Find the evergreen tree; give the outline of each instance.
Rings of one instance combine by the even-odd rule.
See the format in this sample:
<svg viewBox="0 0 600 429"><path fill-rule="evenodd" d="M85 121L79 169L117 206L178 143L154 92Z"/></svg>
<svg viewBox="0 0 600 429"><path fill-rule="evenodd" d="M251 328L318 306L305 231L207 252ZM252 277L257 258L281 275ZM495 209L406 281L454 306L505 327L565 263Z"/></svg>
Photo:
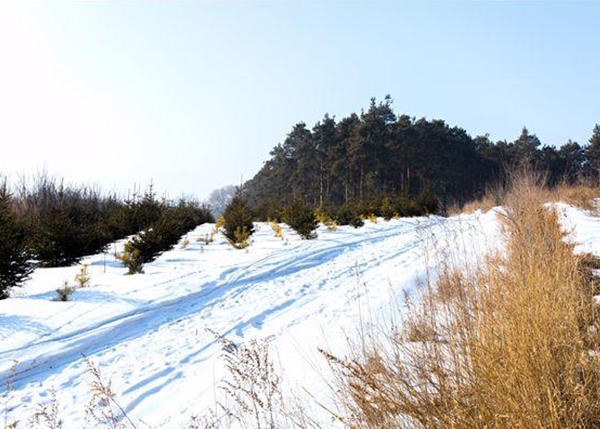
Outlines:
<svg viewBox="0 0 600 429"><path fill-rule="evenodd" d="M585 175L591 179L595 185L600 185L600 124L596 124L594 128L592 136L589 141L589 145L585 148L585 156L586 160L585 167Z"/></svg>
<svg viewBox="0 0 600 429"><path fill-rule="evenodd" d="M224 211L223 215L225 222L223 228L223 232L228 241L236 248L244 248L248 246L248 240L254 232L253 215L248 206L241 187L238 187L231 201Z"/></svg>
<svg viewBox="0 0 600 429"><path fill-rule="evenodd" d="M29 258L26 249L26 239L25 228L17 219L13 211L12 202L12 196L8 189L5 179L0 185L0 299L8 297L9 288L20 285L28 277L32 270L32 267L28 261Z"/></svg>
<svg viewBox="0 0 600 429"><path fill-rule="evenodd" d="M299 199L295 199L285 212L284 219L287 224L293 229L304 239L313 239L317 237L317 233L313 231L319 226L313 208L308 204Z"/></svg>
<svg viewBox="0 0 600 429"><path fill-rule="evenodd" d="M382 103L372 99L368 108L359 115L354 113L336 122L327 115L310 130L303 122L295 125L283 144L277 145L271 153L271 157L255 177L246 184L250 206L260 210L262 218L273 211L269 207L289 205L296 198L310 205L336 208L348 203L360 209L359 214L366 214L378 206L385 195L392 201L399 201L399 213L417 214L423 210L423 204L416 199L427 193L432 195L427 210L432 210L434 198L439 204L438 209L444 210L451 204L461 204L484 193L488 186L505 180L507 170L524 165L533 170L547 173L551 187L565 177L568 182L577 181L583 172L600 184L600 126L596 127L588 148L583 153L577 144L569 143L559 149L543 145L537 137L525 128L514 142L499 141L493 144L487 136L472 138L464 129L449 126L442 120L415 119L405 114L398 116L393 113L391 97L387 96Z"/></svg>

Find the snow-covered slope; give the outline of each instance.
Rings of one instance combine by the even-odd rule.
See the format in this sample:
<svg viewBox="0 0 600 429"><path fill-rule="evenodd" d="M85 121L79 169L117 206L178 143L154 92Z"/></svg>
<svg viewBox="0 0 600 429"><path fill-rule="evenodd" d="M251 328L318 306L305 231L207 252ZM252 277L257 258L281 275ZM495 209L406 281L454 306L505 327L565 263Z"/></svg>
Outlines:
<svg viewBox="0 0 600 429"><path fill-rule="evenodd" d="M214 225L202 225L187 235L189 245L164 253L159 259L145 267L145 274L128 276L111 252L87 258L92 286L75 291L70 302L55 302L55 289L74 278L80 267L38 269L25 287L15 292L15 297L0 302L0 383L5 396L2 406L11 418L25 421L39 403L45 402L55 391L65 428L83 428L85 405L90 396L90 380L84 356L96 363L119 396L119 402L133 419L142 419L157 428L176 428L203 409L215 405L215 386L224 373L220 347L207 327L239 343L252 338L268 339L286 380L292 387L302 386L325 402L328 395L323 383L328 373L317 346L344 353L347 335L353 338L361 321L386 318L401 302L405 291L413 289L428 271L435 273L436 253L452 248L477 256L498 243L499 226L494 212L448 218L432 217L369 222L362 228L341 227L337 232L320 228L317 240L304 241L284 227L284 239L275 238L269 224L259 224L248 252L232 249L220 235L208 246L196 240L210 232ZM13 390L6 394L6 381L11 380Z"/></svg>

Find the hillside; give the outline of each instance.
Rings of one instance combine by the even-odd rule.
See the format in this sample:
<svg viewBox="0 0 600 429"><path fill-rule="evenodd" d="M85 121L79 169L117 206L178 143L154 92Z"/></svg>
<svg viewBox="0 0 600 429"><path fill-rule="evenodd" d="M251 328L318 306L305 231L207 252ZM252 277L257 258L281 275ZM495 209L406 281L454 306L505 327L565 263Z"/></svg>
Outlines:
<svg viewBox="0 0 600 429"><path fill-rule="evenodd" d="M269 224L259 223L249 252L233 250L220 234L213 244L203 245L197 241L213 228L213 224L204 224L186 236L190 243L165 253L145 268L146 274L128 276L112 254L87 257L92 286L74 292L70 302L56 302L54 290L77 275L79 267L38 269L14 298L0 302L1 325L0 375L3 387L9 380L14 389L6 399L10 419L24 420L34 412L36 404L47 402L54 390L66 428L81 428L85 414L85 406L90 396L90 380L84 356L96 363L119 397L120 404L133 419L142 419L156 427L174 427L215 403L215 385L223 374L222 351L207 327L237 342L243 342L253 338L268 339L290 387L305 387L326 402L329 395L322 384L328 372L317 350L318 346L343 352L346 345L345 335L354 336L360 319L370 314L381 322L402 299L404 291L414 289L419 277L425 276L427 264L434 265L435 253L449 244L454 247L458 236L470 242L469 249L482 251L494 243L497 227L494 213L449 218L431 217L369 222L362 228L343 227L334 232L320 227L318 240L304 241L284 227L284 239L274 238ZM16 374L10 376L16 362ZM119 251L121 241L114 246Z"/></svg>

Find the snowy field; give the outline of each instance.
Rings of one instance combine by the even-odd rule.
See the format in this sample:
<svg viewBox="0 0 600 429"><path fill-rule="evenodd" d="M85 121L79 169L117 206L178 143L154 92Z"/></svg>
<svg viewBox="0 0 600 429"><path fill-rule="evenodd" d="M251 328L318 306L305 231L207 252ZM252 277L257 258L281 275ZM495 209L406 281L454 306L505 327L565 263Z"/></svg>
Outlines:
<svg viewBox="0 0 600 429"><path fill-rule="evenodd" d="M145 267L145 274L129 275L112 254L123 245L118 242L105 253L85 258L91 277L91 287L76 290L69 302L57 302L55 290L67 281L73 284L80 267L38 269L24 287L15 291L14 297L0 302L0 376L3 416L24 421L55 392L66 429L84 428L85 404L90 400L90 377L84 358L94 361L117 394L119 402L131 418L144 421L154 428L182 428L192 415L213 407L220 393L217 387L224 373L221 348L207 327L238 343L255 338L268 340L288 389L306 389L324 404L331 399L326 383L329 372L317 346L343 355L347 350L347 337L357 339L358 328L366 323L383 323L402 306L404 292L414 290L427 273L434 274L439 254L453 249L470 257L481 255L500 242L500 227L495 211L447 218L438 217L410 218L366 223L364 228L341 227L336 232L320 227L317 240L305 241L285 227L283 239L275 237L270 225L258 222L249 251L232 249L220 234L209 246L196 241L211 231L214 225L205 224L186 235L187 247L180 244ZM586 251L600 252L600 220L578 209L558 204L563 221ZM8 380L13 385L7 393Z"/></svg>

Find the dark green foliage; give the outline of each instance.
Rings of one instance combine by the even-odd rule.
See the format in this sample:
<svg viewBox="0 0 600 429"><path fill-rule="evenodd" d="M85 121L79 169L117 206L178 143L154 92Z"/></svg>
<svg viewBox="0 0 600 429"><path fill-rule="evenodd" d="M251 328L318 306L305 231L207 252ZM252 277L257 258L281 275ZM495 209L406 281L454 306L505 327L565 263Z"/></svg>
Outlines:
<svg viewBox="0 0 600 429"><path fill-rule="evenodd" d="M125 252L121 256L121 260L128 269L129 274L139 273L143 272L143 264L153 261L163 252L172 248L184 234L202 223L215 221L208 207L201 206L195 202L182 200L175 206L166 206L161 208L158 214L158 218L145 230L135 235L125 245Z"/></svg>
<svg viewBox="0 0 600 429"><path fill-rule="evenodd" d="M451 204L461 205L470 200L481 196L489 186L505 182L507 170L521 166L547 175L549 185L553 186L564 180L571 184L587 177L593 184L600 184L600 126L596 126L588 147L570 141L559 149L541 143L535 134L524 128L515 140L492 142L487 135L473 138L463 129L450 126L441 120L416 119L406 115L396 115L392 108L392 101L389 96L379 103L372 99L368 108L359 115L353 114L338 121L327 115L311 129L303 122L296 124L283 143L276 146L260 171L246 184L251 207L265 209L273 200L286 207L297 197L314 207L341 206L345 204L360 205L360 214L377 214L388 218L393 215L409 216L444 211ZM380 204L384 197L388 198L395 212Z"/></svg>
<svg viewBox="0 0 600 429"><path fill-rule="evenodd" d="M32 270L26 248L26 233L24 225L18 221L14 211L12 196L8 189L7 183L4 179L0 184L0 299L8 297L9 288L20 285L28 277Z"/></svg>
<svg viewBox="0 0 600 429"><path fill-rule="evenodd" d="M378 214L384 218L385 220L389 220L393 218L393 217L397 215L397 213L389 198L386 196L382 198Z"/></svg>
<svg viewBox="0 0 600 429"><path fill-rule="evenodd" d="M296 199L286 208L284 215L284 221L304 239L313 239L318 236L314 230L318 227L318 223L313 208L309 205L298 199Z"/></svg>
<svg viewBox="0 0 600 429"><path fill-rule="evenodd" d="M337 208L334 217L335 220L338 225L350 225L356 228L364 226L364 222L362 219L358 210L355 206L350 203L347 203Z"/></svg>
<svg viewBox="0 0 600 429"><path fill-rule="evenodd" d="M417 210L421 210L421 214L435 214L439 212L439 201L435 195L429 191L425 190L416 197L415 203Z"/></svg>
<svg viewBox="0 0 600 429"><path fill-rule="evenodd" d="M115 228L111 220L126 209L125 205L114 197L105 197L93 188L67 186L45 175L40 175L31 186L23 185L17 198L19 217L26 226L27 244L33 258L43 266L59 266L70 265L84 256L102 251L107 243L128 234L135 233L125 226L121 229Z"/></svg>
<svg viewBox="0 0 600 429"><path fill-rule="evenodd" d="M282 222L285 210L283 206L279 201L275 200L268 200L270 201L260 206L253 209L252 212L255 216L255 220L264 222L271 221Z"/></svg>
<svg viewBox="0 0 600 429"><path fill-rule="evenodd" d="M71 191L60 186L39 215L32 226L31 245L32 251L43 266L53 267L70 265L76 262L83 256L100 252L110 239L103 220L97 196L71 192Z"/></svg>
<svg viewBox="0 0 600 429"><path fill-rule="evenodd" d="M223 213L224 221L223 232L228 241L236 248L242 248L247 247L249 237L254 233L253 214L247 204L242 188L237 188L235 194Z"/></svg>

